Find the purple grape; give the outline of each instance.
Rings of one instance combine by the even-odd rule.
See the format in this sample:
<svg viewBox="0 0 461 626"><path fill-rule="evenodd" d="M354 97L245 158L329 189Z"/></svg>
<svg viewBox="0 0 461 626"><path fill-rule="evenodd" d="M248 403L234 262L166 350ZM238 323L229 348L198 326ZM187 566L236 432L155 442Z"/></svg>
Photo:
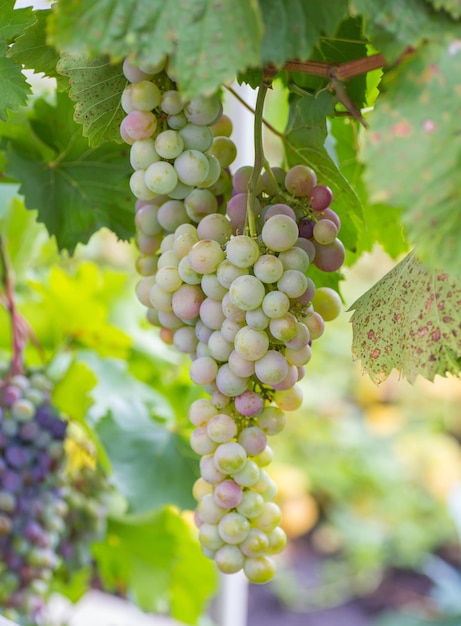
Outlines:
<svg viewBox="0 0 461 626"><path fill-rule="evenodd" d="M306 239L310 239L312 237L313 231L315 224L315 222L307 218L304 218L299 221L298 226L299 233L300 237L302 237Z"/></svg>
<svg viewBox="0 0 461 626"><path fill-rule="evenodd" d="M18 445L14 445L7 448L6 453L6 458L7 462L12 468L19 469L23 467L28 463L29 459L29 455L26 449Z"/></svg>
<svg viewBox="0 0 461 626"><path fill-rule="evenodd" d="M332 191L328 186L322 185L316 185L311 191L309 195L309 201L313 210L316 211L324 211L331 204L333 197Z"/></svg>
<svg viewBox="0 0 461 626"><path fill-rule="evenodd" d="M16 493L21 489L22 485L22 479L20 474L14 470L6 469L4 473L2 479L4 491L5 490L12 493Z"/></svg>

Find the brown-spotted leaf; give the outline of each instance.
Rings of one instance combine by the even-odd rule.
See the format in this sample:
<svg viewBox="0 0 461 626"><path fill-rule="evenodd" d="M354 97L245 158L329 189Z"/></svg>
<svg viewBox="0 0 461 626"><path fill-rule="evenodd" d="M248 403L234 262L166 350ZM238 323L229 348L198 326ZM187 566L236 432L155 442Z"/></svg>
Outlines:
<svg viewBox="0 0 461 626"><path fill-rule="evenodd" d="M352 350L354 358L361 359L363 369L377 384L386 379L394 367L413 384L418 374L432 381L437 374L443 376L449 373L457 375L461 368L461 317L459 313L461 302L461 279L450 276L445 271L429 270L419 262L414 253L410 253L349 308L354 311L352 318L353 332Z"/></svg>

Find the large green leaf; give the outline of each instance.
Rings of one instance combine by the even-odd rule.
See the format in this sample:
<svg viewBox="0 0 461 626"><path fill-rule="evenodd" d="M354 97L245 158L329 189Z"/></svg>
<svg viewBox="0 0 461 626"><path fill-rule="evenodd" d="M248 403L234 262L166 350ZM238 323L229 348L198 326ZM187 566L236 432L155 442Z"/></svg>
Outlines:
<svg viewBox="0 0 461 626"><path fill-rule="evenodd" d="M76 102L74 119L78 123L83 124L83 134L88 138L90 146L96 147L105 141L122 141L120 135L120 125L125 115L120 103L120 99L127 82L123 74L121 65L112 65L107 57L90 58L83 55L66 55L61 58L58 67L59 72L69 78L70 87L69 96Z"/></svg>
<svg viewBox="0 0 461 626"><path fill-rule="evenodd" d="M449 277L445 271L427 270L412 252L350 307L354 312L352 317L353 335L352 349L354 357L360 359L363 368L376 383L386 380L394 367L411 382L414 382L418 374L432 381L436 375L458 374L461 368L461 334L459 328L459 309L461 302L461 281L459 276Z"/></svg>
<svg viewBox="0 0 461 626"><path fill-rule="evenodd" d="M461 265L461 212L459 208L461 197L461 152L458 139L460 98L459 86L454 77L461 73L461 53L458 41L449 45L427 45L388 76L386 83L389 90L381 95L370 121L372 125L362 159L367 163L366 180L371 198L378 202L384 202L404 209L402 218L411 242L417 246L419 257L432 268L442 268L458 276Z"/></svg>
<svg viewBox="0 0 461 626"><path fill-rule="evenodd" d="M257 0L223 0L219 2L200 0L102 0L96 3L92 0L83 0L78 3L67 1L56 3L50 30L51 40L59 48L71 53L89 52L109 55L118 61L128 54L142 61L158 62L165 54L171 55L174 74L185 96L192 97L203 93L215 91L219 86L250 66L260 64L260 47L262 35L262 24Z"/></svg>
<svg viewBox="0 0 461 626"><path fill-rule="evenodd" d="M129 516L118 519L110 519L108 524L107 541L94 546L93 551L104 583L113 590L129 589L135 600L143 610L157 613L167 610L173 617L190 624L195 624L205 609L205 605L216 588L217 578L212 562L204 557L186 522L172 509L166 508L147 515Z"/></svg>
<svg viewBox="0 0 461 626"><path fill-rule="evenodd" d="M281 64L290 59L296 59L307 60L321 35L333 35L338 25L346 15L348 10L348 0L331 0L327 2L307 2L303 0L260 0L261 11L264 22L264 36L262 48L262 64L269 63Z"/></svg>
<svg viewBox="0 0 461 626"><path fill-rule="evenodd" d="M0 0L0 13L1 17L0 28L0 40L2 40L9 44L29 26L34 23L35 19L34 14L31 7L15 9L15 0Z"/></svg>
<svg viewBox="0 0 461 626"><path fill-rule="evenodd" d="M130 168L126 147L113 144L106 144L95 149L88 148L87 140L82 136L81 127L72 120L72 105L66 94L57 93L57 106L52 106L43 100L36 100L29 128L23 128L20 134L6 142L7 174L20 182L20 193L24 195L27 208L38 210L38 220L45 224L50 234L55 235L59 248L72 251L79 242L86 243L94 232L105 226L112 230L120 239L128 239L134 234L133 215L133 202L128 183Z"/></svg>
<svg viewBox="0 0 461 626"><path fill-rule="evenodd" d="M374 47L383 53L388 61L393 61L408 48L417 47L425 41L445 41L452 38L461 36L461 23L453 21L448 14L436 13L426 0L382 0L378 3L374 0L352 0L353 9L365 16L366 31L369 36Z"/></svg>
<svg viewBox="0 0 461 626"><path fill-rule="evenodd" d="M0 74L2 82L0 92L0 119L7 120L7 110L16 110L26 104L28 95L31 93L31 88L21 70L21 66L11 59L4 56L0 56ZM0 41L0 54L4 54L6 48L2 49Z"/></svg>

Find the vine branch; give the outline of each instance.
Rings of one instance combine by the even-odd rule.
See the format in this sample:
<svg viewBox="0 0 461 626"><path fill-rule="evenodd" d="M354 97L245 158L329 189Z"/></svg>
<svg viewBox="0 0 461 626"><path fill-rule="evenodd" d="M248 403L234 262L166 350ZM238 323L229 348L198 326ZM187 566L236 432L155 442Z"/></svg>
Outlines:
<svg viewBox="0 0 461 626"><path fill-rule="evenodd" d="M354 77L373 70L382 68L386 66L387 62L385 58L382 54L378 53L369 56L342 63L331 63L319 61L301 61L296 59L288 61L280 68L272 64L267 65L264 71L264 77L268 79L273 78L280 70L284 70L311 74L317 76L328 78L334 78L341 81L346 81Z"/></svg>
<svg viewBox="0 0 461 626"><path fill-rule="evenodd" d="M259 177L264 163L263 140L262 128L263 120L263 112L265 97L267 92L267 88L266 84L262 83L259 88L255 107L254 120L254 146L255 154L253 171L248 184L248 198L246 215L250 236L256 237L255 212L256 189Z"/></svg>
<svg viewBox="0 0 461 626"><path fill-rule="evenodd" d="M16 307L14 296L14 291L13 282L11 274L11 270L3 239L0 235L0 259L2 267L2 274L1 279L4 290L4 301L5 307L10 314L12 338L12 352L11 373L15 375L23 372L23 360L22 353L24 346L24 334L21 329L22 325L22 319Z"/></svg>

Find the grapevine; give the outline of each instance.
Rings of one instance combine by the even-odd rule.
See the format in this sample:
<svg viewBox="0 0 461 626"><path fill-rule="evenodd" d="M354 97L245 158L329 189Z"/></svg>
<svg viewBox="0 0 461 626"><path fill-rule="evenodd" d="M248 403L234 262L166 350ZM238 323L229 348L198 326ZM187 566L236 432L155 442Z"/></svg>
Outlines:
<svg viewBox="0 0 461 626"><path fill-rule="evenodd" d="M255 162L229 174L237 150L230 137L232 127L216 95L183 101L165 58L160 65L136 67L126 58L123 69L129 82L121 98L126 115L120 127L121 137L129 144L132 167L131 189L136 198L136 216L139 282L136 295L147 308L147 320L160 328L161 339L191 356L190 378L210 396L191 404L188 417L195 428L190 439L191 448L200 456L200 476L192 491L197 503L195 518L202 550L224 574L243 570L250 582L267 583L276 572L272 556L284 550L287 538L281 526L281 510L274 501L276 486L266 469L273 457L268 439L282 431L287 421L286 412L300 408L303 396L298 384L312 355L312 343L324 333L324 322L336 318L342 305L334 290L316 287L308 272L312 265L327 273L340 269L346 253L339 238L340 218L331 207L333 196L330 187L319 183L313 169L301 163L286 170L268 165L262 149L262 118L266 86L259 87L254 124Z"/></svg>

